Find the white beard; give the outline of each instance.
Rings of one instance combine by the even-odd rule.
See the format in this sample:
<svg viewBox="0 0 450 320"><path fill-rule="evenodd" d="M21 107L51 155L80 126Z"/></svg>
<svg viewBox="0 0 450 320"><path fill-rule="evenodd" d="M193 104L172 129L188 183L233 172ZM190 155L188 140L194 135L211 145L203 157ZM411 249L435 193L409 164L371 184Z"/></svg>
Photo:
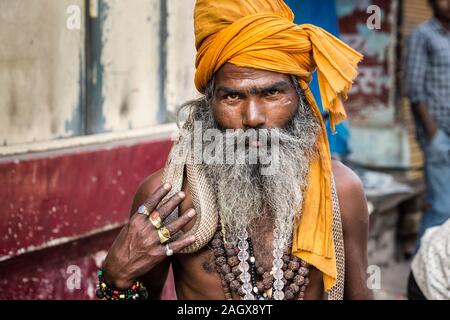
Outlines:
<svg viewBox="0 0 450 320"><path fill-rule="evenodd" d="M284 247L290 247L294 223L294 216L300 218L303 201L303 193L307 183L310 162L315 155L315 145L320 126L308 107L300 97L298 111L287 127L279 130L279 169L273 175L262 175L260 169L265 165L259 164L248 164L248 160L243 164L201 164L206 175L215 190L218 208L222 227L224 228L227 241L236 244L239 230L246 229L259 218L267 215L273 219L279 231L279 235ZM203 130L214 128L221 130L215 121L212 111L206 97L189 103L193 120L202 122ZM273 129L257 129L269 136L273 133ZM188 139L181 139L180 143L188 147L192 140ZM203 143L203 147L216 143L216 141ZM248 158L248 149L244 155Z"/></svg>

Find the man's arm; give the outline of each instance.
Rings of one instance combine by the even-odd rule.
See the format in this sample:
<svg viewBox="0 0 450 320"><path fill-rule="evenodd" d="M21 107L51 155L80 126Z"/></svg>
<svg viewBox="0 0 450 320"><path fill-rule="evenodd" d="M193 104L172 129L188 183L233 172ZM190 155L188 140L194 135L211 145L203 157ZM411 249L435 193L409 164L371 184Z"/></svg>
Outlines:
<svg viewBox="0 0 450 320"><path fill-rule="evenodd" d="M345 288L344 295L345 299L357 299L362 300L373 299L373 295L367 284L367 273L368 263L367 250L369 223L369 217L367 203L362 184L358 176L350 169L338 161L333 161L333 172L336 183L336 187L340 205L344 240L345 256Z"/></svg>
<svg viewBox="0 0 450 320"><path fill-rule="evenodd" d="M167 277L171 262L171 258L167 257L156 266L148 273L140 277L141 280L148 291L149 295L149 299L154 300L160 299ZM162 182L163 169L162 169L145 178L141 183L136 192L133 202L130 216L132 216L137 210L159 186Z"/></svg>
<svg viewBox="0 0 450 320"><path fill-rule="evenodd" d="M425 78L427 70L428 61L427 40L425 35L418 28L412 32L408 42L406 65L406 86L407 94L411 102L412 110L421 123L426 133L429 140L431 140L438 128L436 123L430 113L425 101Z"/></svg>
<svg viewBox="0 0 450 320"><path fill-rule="evenodd" d="M429 141L433 138L438 129L438 127L427 106L424 102L420 102L416 103L412 103L412 109L420 121L421 122L426 134Z"/></svg>

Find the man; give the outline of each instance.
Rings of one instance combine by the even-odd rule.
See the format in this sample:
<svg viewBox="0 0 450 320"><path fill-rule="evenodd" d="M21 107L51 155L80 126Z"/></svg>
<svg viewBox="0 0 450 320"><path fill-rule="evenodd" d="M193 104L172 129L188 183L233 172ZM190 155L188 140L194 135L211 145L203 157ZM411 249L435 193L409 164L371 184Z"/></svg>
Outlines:
<svg viewBox="0 0 450 320"><path fill-rule="evenodd" d="M412 262L411 269L412 271L409 277L408 286L408 300L450 300L450 223L449 219L441 225L428 228L423 236L420 248Z"/></svg>
<svg viewBox="0 0 450 320"><path fill-rule="evenodd" d="M283 1L249 0L198 0L194 9L197 53L195 85L205 96L184 106L191 111L179 140L174 146L165 169L157 172L144 180L138 189L134 200L130 222L124 227L109 252L103 266L105 279L103 286L117 288L116 292L132 288L135 279L141 279L153 299L159 298L171 264L173 269L178 299L322 299L325 292L342 299L340 289L348 299L367 299L372 297L366 285L368 220L367 206L360 179L341 163L331 161L323 120L308 86L313 70L318 70L322 98L334 124L346 117L338 94L346 95L356 74L356 65L362 56L323 30L314 26L293 24L293 14ZM210 137L202 140L203 150L221 150L230 147L244 158L244 163L229 162L219 163L183 161L195 155L195 133L199 122L200 132ZM269 167L261 159L256 163L249 162L252 150L261 150L269 137L269 154L278 164L273 172L263 171ZM229 133L233 140L210 138L224 132ZM247 140L247 132L257 131L257 140ZM241 141L246 141L244 151L238 148ZM336 183L337 196L333 191L333 178Z"/></svg>
<svg viewBox="0 0 450 320"><path fill-rule="evenodd" d="M426 229L436 225L440 225L450 217L450 203L448 195L450 191L450 0L429 0L435 14L433 18L417 27L412 33L409 40L406 74L407 93L412 105L412 109L417 123L417 135L425 156L425 171L428 207L422 219L418 235L417 247L419 247L420 240Z"/></svg>

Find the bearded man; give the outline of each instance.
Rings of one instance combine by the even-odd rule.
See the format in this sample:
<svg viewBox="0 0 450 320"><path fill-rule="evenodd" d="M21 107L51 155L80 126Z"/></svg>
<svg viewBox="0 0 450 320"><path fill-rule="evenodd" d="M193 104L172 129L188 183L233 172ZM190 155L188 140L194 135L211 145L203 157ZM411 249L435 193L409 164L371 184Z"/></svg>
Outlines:
<svg viewBox="0 0 450 320"><path fill-rule="evenodd" d="M370 299L372 295L366 284L368 220L367 205L360 180L350 169L330 158L324 122L308 86L313 71L317 69L323 105L329 112L332 126L346 117L339 95L346 96L356 75L356 65L362 59L361 55L325 31L312 25L295 25L293 13L282 0L197 0L194 14L197 53L195 85L204 96L182 106L190 112L178 140L173 147L165 168L146 178L138 188L132 208L130 221L122 230L109 251L100 274L100 297L124 299L143 283L151 299L159 299L171 265L173 270L178 299L322 299L327 295L329 299ZM258 156L256 162L251 159L255 149ZM225 161L214 161L225 153ZM138 292L132 298L140 298Z"/></svg>

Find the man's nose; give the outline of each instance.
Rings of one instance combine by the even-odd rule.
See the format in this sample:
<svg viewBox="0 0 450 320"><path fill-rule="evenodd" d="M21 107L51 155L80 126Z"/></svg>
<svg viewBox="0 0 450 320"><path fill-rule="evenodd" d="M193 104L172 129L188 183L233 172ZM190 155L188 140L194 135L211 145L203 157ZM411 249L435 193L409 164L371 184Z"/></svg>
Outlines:
<svg viewBox="0 0 450 320"><path fill-rule="evenodd" d="M254 100L250 100L244 107L242 117L242 123L244 127L254 128L258 128L263 127L266 123L266 118L265 114L264 109L262 106L258 105L257 101Z"/></svg>

